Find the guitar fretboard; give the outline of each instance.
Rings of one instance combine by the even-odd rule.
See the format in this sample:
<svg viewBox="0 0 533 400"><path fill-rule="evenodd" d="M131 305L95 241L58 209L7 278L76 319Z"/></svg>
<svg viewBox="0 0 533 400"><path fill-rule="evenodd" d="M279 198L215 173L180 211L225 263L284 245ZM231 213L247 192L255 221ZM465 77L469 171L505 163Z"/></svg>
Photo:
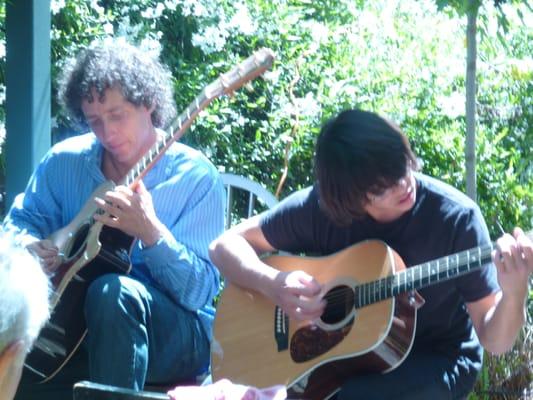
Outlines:
<svg viewBox="0 0 533 400"><path fill-rule="evenodd" d="M135 182L140 180L157 161L174 141L178 140L190 126L198 114L211 102L216 98L224 94L231 94L247 82L251 81L271 67L274 59L274 53L269 49L264 48L259 50L231 70L221 75L220 78L208 85L171 124L168 128L165 133L145 154L133 167L122 180L122 184L132 187Z"/></svg>
<svg viewBox="0 0 533 400"><path fill-rule="evenodd" d="M196 97L192 103L174 120L170 127L165 133L147 152L134 166L129 172L125 178L124 184L128 186L132 185L135 181L139 180L153 165L172 143L180 138L185 130L190 126L196 117L212 100L208 98L202 93Z"/></svg>
<svg viewBox="0 0 533 400"><path fill-rule="evenodd" d="M355 307L360 308L392 297L402 293L425 287L466 274L478 269L491 262L491 254L494 247L494 243L484 245L435 260L408 268L397 273L375 281L359 285L354 288L355 296Z"/></svg>

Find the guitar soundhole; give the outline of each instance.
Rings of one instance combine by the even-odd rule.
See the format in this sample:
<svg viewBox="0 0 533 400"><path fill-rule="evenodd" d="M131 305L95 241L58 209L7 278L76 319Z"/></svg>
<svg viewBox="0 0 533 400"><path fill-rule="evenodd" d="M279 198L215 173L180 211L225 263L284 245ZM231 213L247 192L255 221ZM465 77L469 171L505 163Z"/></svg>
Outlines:
<svg viewBox="0 0 533 400"><path fill-rule="evenodd" d="M91 225L89 224L83 224L77 231L74 238L72 247L69 252L68 257L69 258L74 256L75 255L82 249L88 235Z"/></svg>
<svg viewBox="0 0 533 400"><path fill-rule="evenodd" d="M354 291L349 286L338 286L331 289L324 297L327 302L325 310L321 317L322 321L327 324L336 324L342 321L351 313L354 308Z"/></svg>

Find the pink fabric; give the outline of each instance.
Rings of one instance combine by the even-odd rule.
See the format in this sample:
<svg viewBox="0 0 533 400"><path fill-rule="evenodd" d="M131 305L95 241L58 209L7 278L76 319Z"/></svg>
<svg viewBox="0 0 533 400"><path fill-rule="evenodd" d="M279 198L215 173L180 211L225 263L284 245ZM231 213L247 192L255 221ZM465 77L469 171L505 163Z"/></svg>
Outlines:
<svg viewBox="0 0 533 400"><path fill-rule="evenodd" d="M172 400L262 400L284 400L287 396L285 387L280 385L262 389L241 385L235 384L225 378L212 384L204 386L179 386L167 393Z"/></svg>

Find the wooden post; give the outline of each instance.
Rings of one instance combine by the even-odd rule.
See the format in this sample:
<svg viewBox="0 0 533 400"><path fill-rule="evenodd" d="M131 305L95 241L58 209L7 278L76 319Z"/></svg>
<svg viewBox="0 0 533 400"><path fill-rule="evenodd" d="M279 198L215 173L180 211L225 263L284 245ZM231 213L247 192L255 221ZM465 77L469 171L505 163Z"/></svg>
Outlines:
<svg viewBox="0 0 533 400"><path fill-rule="evenodd" d="M9 208L16 194L23 191L32 172L50 146L51 140L51 99L50 33L51 23L50 0L17 0L6 2L6 192L5 207Z"/></svg>

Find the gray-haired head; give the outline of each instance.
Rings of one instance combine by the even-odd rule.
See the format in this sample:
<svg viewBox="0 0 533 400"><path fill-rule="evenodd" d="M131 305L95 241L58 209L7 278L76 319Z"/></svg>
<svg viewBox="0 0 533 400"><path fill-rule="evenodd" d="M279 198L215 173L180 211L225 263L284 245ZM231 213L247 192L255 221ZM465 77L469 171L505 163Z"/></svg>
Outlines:
<svg viewBox="0 0 533 400"><path fill-rule="evenodd" d="M15 235L0 228L0 354L9 344L21 340L26 344L26 350L30 349L40 330L49 316L49 281L36 258L32 255L20 244Z"/></svg>
<svg viewBox="0 0 533 400"><path fill-rule="evenodd" d="M85 119L81 108L82 100L94 101L91 91L94 87L101 99L105 91L110 88L119 88L127 101L137 106L154 107L151 117L154 127L165 128L172 120L176 114L171 75L168 69L149 53L145 52L121 39L108 38L96 41L80 52L76 58L68 62L61 75L59 82L59 100L71 117L78 123L84 123Z"/></svg>

